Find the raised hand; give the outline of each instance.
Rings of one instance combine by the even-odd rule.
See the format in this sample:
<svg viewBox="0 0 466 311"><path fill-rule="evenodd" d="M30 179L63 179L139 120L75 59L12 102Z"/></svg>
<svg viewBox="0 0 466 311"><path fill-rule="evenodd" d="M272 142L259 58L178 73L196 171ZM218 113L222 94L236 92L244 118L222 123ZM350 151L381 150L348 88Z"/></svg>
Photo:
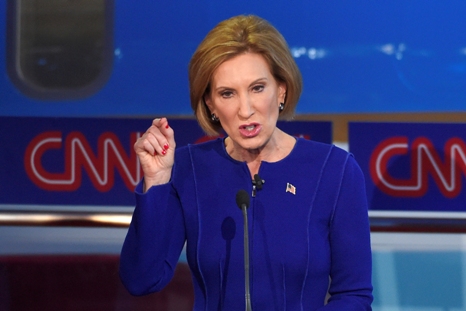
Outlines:
<svg viewBox="0 0 466 311"><path fill-rule="evenodd" d="M138 139L134 145L134 149L139 159L144 175L144 192L148 190L151 186L162 184L169 182L171 176L171 172L174 162L174 153L176 145L174 137L174 130L170 127L166 118L158 118L153 120L152 124L142 136Z"/></svg>

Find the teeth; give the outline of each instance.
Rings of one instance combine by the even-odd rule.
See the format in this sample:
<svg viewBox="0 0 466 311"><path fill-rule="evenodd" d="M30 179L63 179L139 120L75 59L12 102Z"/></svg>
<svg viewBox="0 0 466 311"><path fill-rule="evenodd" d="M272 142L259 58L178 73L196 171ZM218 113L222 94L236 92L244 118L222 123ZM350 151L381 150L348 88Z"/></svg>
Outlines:
<svg viewBox="0 0 466 311"><path fill-rule="evenodd" d="M248 131L252 131L255 127L254 125L249 125L251 126L247 126L244 128Z"/></svg>

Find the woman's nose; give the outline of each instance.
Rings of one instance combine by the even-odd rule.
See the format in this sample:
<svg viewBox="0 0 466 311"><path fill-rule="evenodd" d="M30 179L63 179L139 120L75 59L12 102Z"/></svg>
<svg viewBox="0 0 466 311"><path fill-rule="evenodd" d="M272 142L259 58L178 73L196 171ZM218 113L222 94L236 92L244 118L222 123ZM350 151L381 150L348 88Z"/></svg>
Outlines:
<svg viewBox="0 0 466 311"><path fill-rule="evenodd" d="M239 104L238 115L242 118L246 119L253 115L254 111L252 103L250 98L248 97L250 96L241 96L239 102Z"/></svg>

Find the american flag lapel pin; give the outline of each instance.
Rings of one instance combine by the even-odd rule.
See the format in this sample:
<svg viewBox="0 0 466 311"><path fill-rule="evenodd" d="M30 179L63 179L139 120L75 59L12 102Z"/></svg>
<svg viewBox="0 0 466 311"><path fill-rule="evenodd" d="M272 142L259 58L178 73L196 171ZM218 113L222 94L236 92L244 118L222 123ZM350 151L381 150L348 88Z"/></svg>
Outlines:
<svg viewBox="0 0 466 311"><path fill-rule="evenodd" d="M286 192L289 192L293 194L294 195L296 195L296 187L289 183L287 183L286 188Z"/></svg>

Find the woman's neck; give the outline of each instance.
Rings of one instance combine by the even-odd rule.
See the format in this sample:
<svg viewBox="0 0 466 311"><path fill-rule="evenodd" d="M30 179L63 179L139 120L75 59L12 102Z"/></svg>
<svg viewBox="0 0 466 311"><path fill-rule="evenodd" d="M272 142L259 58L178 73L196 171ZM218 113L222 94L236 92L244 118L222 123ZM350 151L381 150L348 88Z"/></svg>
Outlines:
<svg viewBox="0 0 466 311"><path fill-rule="evenodd" d="M232 141L230 137L225 138L225 147L228 154L235 160L247 163L252 177L253 176L258 173L260 166L263 161L268 162L277 162L283 159L290 154L296 142L296 138L278 129L277 128L276 132L265 145L258 149L254 149L252 150L243 148L238 144Z"/></svg>

